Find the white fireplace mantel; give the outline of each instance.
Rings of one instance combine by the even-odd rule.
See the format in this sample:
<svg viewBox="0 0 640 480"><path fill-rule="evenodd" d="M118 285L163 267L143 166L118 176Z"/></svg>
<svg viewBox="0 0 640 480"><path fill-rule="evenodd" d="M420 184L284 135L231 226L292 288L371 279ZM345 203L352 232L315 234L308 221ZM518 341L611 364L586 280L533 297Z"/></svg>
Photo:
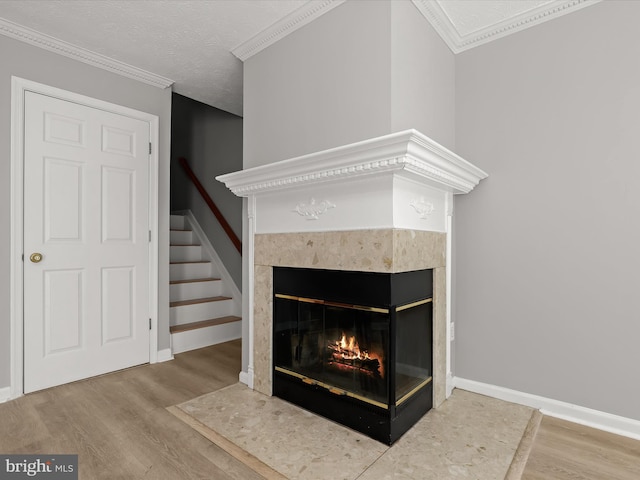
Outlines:
<svg viewBox="0 0 640 480"><path fill-rule="evenodd" d="M453 207L453 195L469 193L488 174L421 133L412 129L216 177L238 196L248 197L244 247L245 274L243 280L243 339L248 345L247 370L241 373L239 380L253 388L256 377L259 390L270 395L270 342L265 340L270 331L269 284L269 274L256 284L255 273L275 266L294 251L291 233L299 243L302 234L317 239L304 242L305 250L319 244L317 234L324 235L324 241L340 243L340 250L354 248L357 253L344 260L365 259L359 265L366 265L365 269L376 271L370 259L377 259L381 254L374 250L376 242L353 240L375 232L404 232L415 238L445 238L446 247L441 252L442 263L420 268L436 268L438 281L443 281L440 298L451 298L451 235ZM438 338L437 344L439 373L435 391L451 392L450 348L451 335L450 302L433 301L440 313L433 339ZM274 233L282 245L275 245L279 260L264 263L265 252L260 250L260 261L256 260L255 238L263 234L262 238L275 239ZM330 249L313 257L313 267L335 269L345 263L331 255ZM418 248L423 252L441 249L420 243ZM286 261L287 266L300 266L291 259ZM387 262L383 262L383 269L392 266ZM324 261L314 257L327 256Z"/></svg>
<svg viewBox="0 0 640 480"><path fill-rule="evenodd" d="M412 176L438 188L455 193L468 193L483 179L487 177L486 173L416 130L412 129L404 131L306 155L215 177L238 196L247 196L323 182L357 178L363 176L391 172Z"/></svg>
<svg viewBox="0 0 640 480"><path fill-rule="evenodd" d="M238 196L255 198L256 218L255 233L271 233L317 231L333 231L375 228L403 228L427 231L446 232L446 217L452 212L452 195L470 192L487 174L483 171L421 133L412 129L216 177Z"/></svg>

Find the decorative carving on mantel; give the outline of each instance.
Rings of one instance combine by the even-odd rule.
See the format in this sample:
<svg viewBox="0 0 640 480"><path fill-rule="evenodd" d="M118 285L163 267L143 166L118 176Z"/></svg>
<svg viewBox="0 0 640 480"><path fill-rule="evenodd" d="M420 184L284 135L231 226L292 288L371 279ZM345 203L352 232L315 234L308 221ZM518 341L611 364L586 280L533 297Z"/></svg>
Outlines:
<svg viewBox="0 0 640 480"><path fill-rule="evenodd" d="M313 197L307 202L302 202L298 203L293 211L304 217L308 220L318 220L319 216L327 212L328 210L336 207L336 205L331 202L327 200L323 200L317 203Z"/></svg>
<svg viewBox="0 0 640 480"><path fill-rule="evenodd" d="M413 207L421 219L426 219L433 213L434 209L434 205L430 202L425 201L424 197L421 197L412 201L409 206Z"/></svg>

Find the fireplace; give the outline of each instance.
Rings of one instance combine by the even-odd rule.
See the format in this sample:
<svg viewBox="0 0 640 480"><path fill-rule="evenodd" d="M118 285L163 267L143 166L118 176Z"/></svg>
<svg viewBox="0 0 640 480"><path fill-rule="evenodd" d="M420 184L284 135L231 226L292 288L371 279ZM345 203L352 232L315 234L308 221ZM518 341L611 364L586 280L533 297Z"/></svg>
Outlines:
<svg viewBox="0 0 640 480"><path fill-rule="evenodd" d="M390 443L431 406L438 408L451 392L451 323L450 312L453 196L469 193L488 174L416 130L407 130L247 169L218 177L237 195L246 197L246 225L243 286L243 368L239 381L266 395L281 395L286 388L289 401L301 404L308 401L310 391L316 391L316 401L306 407L355 428L366 429L370 435ZM383 294L375 293L372 300L358 298L361 281L348 281L348 288L332 288L338 281L329 281L330 296L299 288L304 283L293 281L294 290L273 289L280 267L306 270L351 272L355 275L386 275L388 302L379 303ZM410 290L393 288L395 283L422 270L430 272L422 285L432 285L412 300L394 297ZM286 324L276 327L274 317L275 307L288 311ZM418 342L420 348L397 348L397 342ZM409 303L426 301L432 293L432 301L403 310ZM380 308L388 313L363 310L347 306ZM410 352L422 352L423 358L404 357ZM423 325L424 310L432 329ZM322 328L311 321L322 316ZM282 344L286 345L282 353L273 351ZM420 325L405 330L413 321ZM346 291L357 298L345 298ZM292 315L302 310L302 318Z"/></svg>
<svg viewBox="0 0 640 480"><path fill-rule="evenodd" d="M275 267L273 271L273 394L361 432L386 444L392 444L432 407L432 323L433 275L431 269L398 273L376 273Z"/></svg>

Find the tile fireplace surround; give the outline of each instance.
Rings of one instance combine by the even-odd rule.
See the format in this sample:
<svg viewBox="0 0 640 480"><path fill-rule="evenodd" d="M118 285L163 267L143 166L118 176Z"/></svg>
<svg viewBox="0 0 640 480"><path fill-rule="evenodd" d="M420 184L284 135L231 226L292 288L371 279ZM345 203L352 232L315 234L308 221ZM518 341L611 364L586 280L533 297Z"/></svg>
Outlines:
<svg viewBox="0 0 640 480"><path fill-rule="evenodd" d="M268 395L272 394L272 325L273 304L272 271L274 266L389 273L426 269L434 269L433 351L433 406L438 407L450 393L449 310L450 275L451 221L453 210L453 195L469 193L487 174L417 131L409 130L328 150L216 177L237 195L248 198L248 223L244 256L250 267L243 289L245 306L243 317L248 323L249 354L247 371L241 373L241 380L255 390Z"/></svg>

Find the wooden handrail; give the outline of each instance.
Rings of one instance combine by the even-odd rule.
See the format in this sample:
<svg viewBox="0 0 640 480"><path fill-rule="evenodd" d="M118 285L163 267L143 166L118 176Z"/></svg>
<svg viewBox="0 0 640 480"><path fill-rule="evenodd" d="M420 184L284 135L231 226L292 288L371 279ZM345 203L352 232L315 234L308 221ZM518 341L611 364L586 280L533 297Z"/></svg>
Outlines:
<svg viewBox="0 0 640 480"><path fill-rule="evenodd" d="M242 254L242 243L230 226L225 218L196 176L190 167L186 159L181 157L177 160L200 194L214 215L229 238L240 254Z"/></svg>

